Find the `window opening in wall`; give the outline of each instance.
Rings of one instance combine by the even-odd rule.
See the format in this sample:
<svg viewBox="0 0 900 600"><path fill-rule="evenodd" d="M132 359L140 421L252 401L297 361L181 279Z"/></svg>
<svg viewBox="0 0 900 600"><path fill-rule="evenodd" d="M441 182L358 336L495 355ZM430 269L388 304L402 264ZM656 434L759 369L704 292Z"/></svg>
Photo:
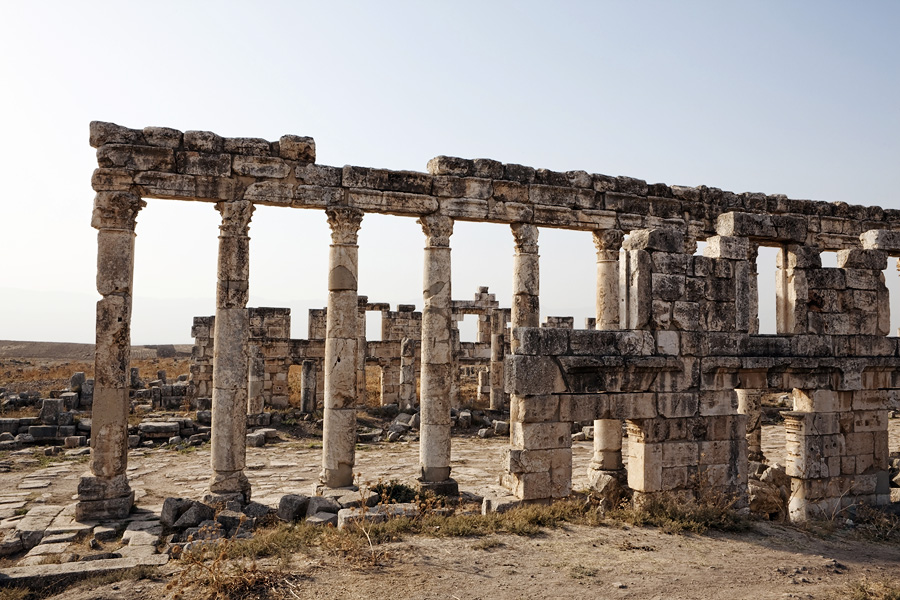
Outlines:
<svg viewBox="0 0 900 600"><path fill-rule="evenodd" d="M704 256L704 251L708 243L704 240L697 240L696 245L696 249L694 253L695 256Z"/></svg>
<svg viewBox="0 0 900 600"><path fill-rule="evenodd" d="M382 315L381 311L366 311L366 337L367 341L379 341L383 339L382 334Z"/></svg>
<svg viewBox="0 0 900 600"><path fill-rule="evenodd" d="M837 253L833 251L823 251L820 255L822 268L837 268Z"/></svg>
<svg viewBox="0 0 900 600"><path fill-rule="evenodd" d="M302 387L302 365L298 364L294 364L289 367L288 376L289 404L293 407L302 408L302 403L301 389Z"/></svg>
<svg viewBox="0 0 900 600"><path fill-rule="evenodd" d="M885 280L885 284L888 290L890 299L889 305L890 313L890 336L899 336L898 329L900 329L900 273L898 273L898 257L889 257L888 262L888 266L884 274Z"/></svg>
<svg viewBox="0 0 900 600"><path fill-rule="evenodd" d="M383 370L381 366L375 363L367 362L365 368L366 396L365 405L371 407L376 407L382 405L382 391L383 387L382 383L383 374Z"/></svg>
<svg viewBox="0 0 900 600"><path fill-rule="evenodd" d="M777 334L776 321L777 306L776 283L777 271L776 266L778 257L782 250L780 247L773 247L759 246L756 262L757 278L757 304L758 334Z"/></svg>
<svg viewBox="0 0 900 600"><path fill-rule="evenodd" d="M463 320L457 322L460 335L460 342L477 342L477 331L478 315L470 314L463 315Z"/></svg>

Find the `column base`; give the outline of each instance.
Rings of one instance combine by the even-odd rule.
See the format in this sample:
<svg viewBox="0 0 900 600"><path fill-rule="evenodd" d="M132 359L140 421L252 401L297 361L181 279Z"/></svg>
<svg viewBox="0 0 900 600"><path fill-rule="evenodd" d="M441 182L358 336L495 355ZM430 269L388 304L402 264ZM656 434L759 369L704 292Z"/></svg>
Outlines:
<svg viewBox="0 0 900 600"><path fill-rule="evenodd" d="M249 504L251 497L251 486L249 481L243 471L237 471L233 472L218 472L214 473L210 481L209 489L211 497L219 497L223 502L232 501L238 501L244 504Z"/></svg>
<svg viewBox="0 0 900 600"><path fill-rule="evenodd" d="M126 475L121 475L110 478L100 478L89 473L82 476L78 486L78 499L75 510L75 521L96 521L115 520L125 518L130 512L134 502L134 492L130 488Z"/></svg>
<svg viewBox="0 0 900 600"><path fill-rule="evenodd" d="M421 479L417 479L417 488L420 493L430 492L439 496L459 496L458 484L453 478L448 478L442 481L425 481Z"/></svg>
<svg viewBox="0 0 900 600"><path fill-rule="evenodd" d="M329 488L345 488L353 486L354 478L353 470L351 465L342 464L336 469L325 468L320 472L319 483L323 486Z"/></svg>

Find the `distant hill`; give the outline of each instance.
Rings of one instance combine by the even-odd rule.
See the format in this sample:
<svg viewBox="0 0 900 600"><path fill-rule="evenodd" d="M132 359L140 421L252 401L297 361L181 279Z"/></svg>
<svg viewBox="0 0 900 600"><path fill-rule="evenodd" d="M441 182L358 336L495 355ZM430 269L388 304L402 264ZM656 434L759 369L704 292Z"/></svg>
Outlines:
<svg viewBox="0 0 900 600"><path fill-rule="evenodd" d="M94 356L94 344L16 341L0 340L0 359L23 359L28 358L50 360L92 360ZM154 345L132 346L132 358L139 359L174 356L184 357L190 356L192 346L188 344L179 344L175 345Z"/></svg>

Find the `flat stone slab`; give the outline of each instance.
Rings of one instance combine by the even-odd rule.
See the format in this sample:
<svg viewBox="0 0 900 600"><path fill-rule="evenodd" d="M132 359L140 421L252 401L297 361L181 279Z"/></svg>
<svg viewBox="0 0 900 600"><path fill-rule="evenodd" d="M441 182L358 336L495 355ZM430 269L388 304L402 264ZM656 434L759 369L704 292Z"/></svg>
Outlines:
<svg viewBox="0 0 900 600"><path fill-rule="evenodd" d="M19 490L20 489L26 490L33 489L40 489L48 487L53 483L47 480L25 480L17 486Z"/></svg>
<svg viewBox="0 0 900 600"><path fill-rule="evenodd" d="M163 566L170 560L167 554L155 554L149 556L118 558L90 561L82 561L59 564L46 564L22 567L14 567L0 571L0 586L11 586L32 587L38 584L44 585L66 579L81 579L108 573L130 569L139 566Z"/></svg>

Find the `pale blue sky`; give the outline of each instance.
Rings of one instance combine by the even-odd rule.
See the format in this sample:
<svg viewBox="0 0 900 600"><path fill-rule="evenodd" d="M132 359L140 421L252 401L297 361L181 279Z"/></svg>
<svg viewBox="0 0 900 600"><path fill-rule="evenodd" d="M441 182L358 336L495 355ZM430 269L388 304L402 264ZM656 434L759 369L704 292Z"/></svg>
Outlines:
<svg viewBox="0 0 900 600"><path fill-rule="evenodd" d="M896 2L187 2L7 2L0 4L0 80L3 190L0 196L0 338L93 342L96 233L90 226L94 150L88 146L88 121L105 120L136 128L153 125L275 139L287 133L315 136L320 164L348 164L424 171L428 159L439 154L489 158L558 170L576 169L663 182L900 208L900 3ZM138 219L133 343L188 342L192 315L213 313L218 214L211 205L151 200ZM294 337L305 337L305 308L325 305L328 230L322 213L261 207L251 223L251 305L290 306L294 312ZM412 220L369 215L360 233L360 292L377 301L421 303L422 232ZM589 233L541 230L543 314L574 314L578 325L593 311L594 255ZM512 239L507 226L459 223L453 236L453 297L468 300L478 285L489 285L505 307L510 304Z"/></svg>

